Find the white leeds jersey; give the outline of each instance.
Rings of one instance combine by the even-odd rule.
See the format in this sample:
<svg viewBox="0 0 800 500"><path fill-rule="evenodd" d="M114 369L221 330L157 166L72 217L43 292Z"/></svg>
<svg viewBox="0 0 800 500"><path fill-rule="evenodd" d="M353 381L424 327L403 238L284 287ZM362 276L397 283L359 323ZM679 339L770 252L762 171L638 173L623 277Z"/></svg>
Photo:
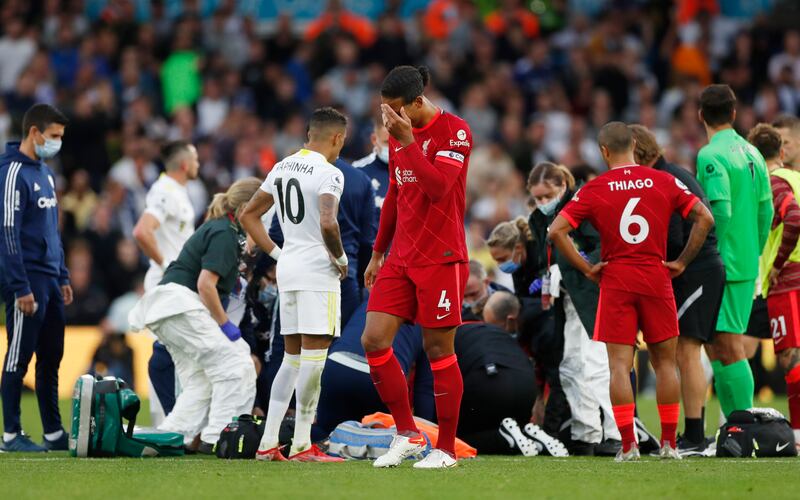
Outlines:
<svg viewBox="0 0 800 500"><path fill-rule="evenodd" d="M155 239L164 261L164 268L177 258L184 244L194 232L195 213L186 188L169 176L162 174L160 178L153 184L146 197L145 213L149 214L156 218L160 224L155 233ZM163 276L162 268L151 260L149 269L145 277L144 286L146 291L152 289L159 283Z"/></svg>
<svg viewBox="0 0 800 500"><path fill-rule="evenodd" d="M277 266L277 279L279 291L309 291L340 292L339 274L331 260L321 234L319 196L323 194L330 194L339 199L345 186L342 172L329 163L323 155L306 149L302 149L275 165L260 188L273 196L276 212L284 237L284 242Z"/></svg>

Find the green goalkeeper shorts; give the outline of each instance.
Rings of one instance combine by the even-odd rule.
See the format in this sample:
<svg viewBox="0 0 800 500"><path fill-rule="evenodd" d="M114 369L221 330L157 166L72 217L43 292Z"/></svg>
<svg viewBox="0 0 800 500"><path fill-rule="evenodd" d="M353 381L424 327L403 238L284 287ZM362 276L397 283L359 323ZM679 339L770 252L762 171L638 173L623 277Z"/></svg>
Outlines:
<svg viewBox="0 0 800 500"><path fill-rule="evenodd" d="M755 287L754 279L745 281L726 281L721 305L715 331L725 333L742 334L746 331L751 313Z"/></svg>

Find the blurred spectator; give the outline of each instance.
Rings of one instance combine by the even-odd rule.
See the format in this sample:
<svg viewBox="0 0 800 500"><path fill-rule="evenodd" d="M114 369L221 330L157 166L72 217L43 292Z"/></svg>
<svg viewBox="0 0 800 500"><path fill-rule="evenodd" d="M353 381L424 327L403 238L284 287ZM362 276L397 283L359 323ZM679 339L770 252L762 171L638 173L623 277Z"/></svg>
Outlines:
<svg viewBox="0 0 800 500"><path fill-rule="evenodd" d="M82 233L87 229L91 218L98 203L98 199L90 184L90 177L86 170L81 169L74 172L71 177L69 184L69 189L61 199L60 204L63 211L70 216L77 232Z"/></svg>
<svg viewBox="0 0 800 500"><path fill-rule="evenodd" d="M5 22L3 28L4 35L0 40L0 91L9 92L14 88L20 75L35 54L36 48L36 43L30 33L26 33L27 29L23 19L18 17L13 17Z"/></svg>
<svg viewBox="0 0 800 500"><path fill-rule="evenodd" d="M92 269L93 263L92 251L89 245L83 240L79 240L72 243L69 249L67 257L67 265L70 271L70 277L73 288L74 299L72 304L65 308L66 320L68 324L91 325L97 324L104 317L108 303L107 297L101 288L95 282Z"/></svg>
<svg viewBox="0 0 800 500"><path fill-rule="evenodd" d="M354 37L362 47L367 47L373 44L375 40L375 29L371 21L346 10L341 0L328 0L327 8L320 16L309 24L306 30L305 36L306 40L314 40L327 33L337 31L341 31Z"/></svg>
<svg viewBox="0 0 800 500"><path fill-rule="evenodd" d="M486 17L485 22L488 30L496 36L501 36L508 32L511 28L517 25L521 28L523 34L528 38L535 38L539 33L539 22L537 16L523 6L522 0L500 0L500 8L492 12Z"/></svg>
<svg viewBox="0 0 800 500"><path fill-rule="evenodd" d="M193 48L193 35L189 24L185 22L176 27L175 39L172 52L165 61L161 69L161 79L165 111L170 114L178 107L192 105L199 99L201 85L200 74L201 56Z"/></svg>

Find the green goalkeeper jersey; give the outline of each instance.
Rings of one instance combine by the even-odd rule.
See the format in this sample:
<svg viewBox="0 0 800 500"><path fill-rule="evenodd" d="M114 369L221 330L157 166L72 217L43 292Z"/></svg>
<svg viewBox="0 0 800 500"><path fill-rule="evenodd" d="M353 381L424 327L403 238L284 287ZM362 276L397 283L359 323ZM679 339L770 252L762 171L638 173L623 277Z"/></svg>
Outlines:
<svg viewBox="0 0 800 500"><path fill-rule="evenodd" d="M718 247L725 265L727 281L742 281L755 279L758 275L759 257L767 236L772 218L771 188L766 164L760 152L732 129L725 129L714 134L709 143L699 151L697 159L697 178L712 205L712 211L717 222Z"/></svg>

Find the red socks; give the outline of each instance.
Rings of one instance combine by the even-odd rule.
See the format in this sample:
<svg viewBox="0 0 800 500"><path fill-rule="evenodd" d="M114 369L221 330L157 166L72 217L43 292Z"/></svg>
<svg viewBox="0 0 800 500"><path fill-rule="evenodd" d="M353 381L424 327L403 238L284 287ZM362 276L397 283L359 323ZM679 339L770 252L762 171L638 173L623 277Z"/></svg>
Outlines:
<svg viewBox="0 0 800 500"><path fill-rule="evenodd" d="M796 366L788 372L785 377L787 385L787 393L791 427L796 430L800 429L800 366Z"/></svg>
<svg viewBox="0 0 800 500"><path fill-rule="evenodd" d="M461 402L463 391L463 382L456 355L450 354L430 361L434 382L434 392L439 430L439 434L436 448L449 453L455 457L455 442Z"/></svg>
<svg viewBox="0 0 800 500"><path fill-rule="evenodd" d="M658 404L658 411L661 423L662 432L661 437L661 442L662 446L667 443L676 449L676 436L677 424L679 419L680 409L680 403L671 403L669 404Z"/></svg>
<svg viewBox="0 0 800 500"><path fill-rule="evenodd" d="M393 350L390 346L389 348L366 353L367 361L370 367L370 374L375 387L384 403L389 409L394 419L398 434L405 433L420 433L414 421L410 404L406 378L398 361L394 355Z"/></svg>
<svg viewBox="0 0 800 500"><path fill-rule="evenodd" d="M616 405L612 406L615 420L621 435L623 452L628 452L636 443L634 424L635 403L628 403L630 404Z"/></svg>

